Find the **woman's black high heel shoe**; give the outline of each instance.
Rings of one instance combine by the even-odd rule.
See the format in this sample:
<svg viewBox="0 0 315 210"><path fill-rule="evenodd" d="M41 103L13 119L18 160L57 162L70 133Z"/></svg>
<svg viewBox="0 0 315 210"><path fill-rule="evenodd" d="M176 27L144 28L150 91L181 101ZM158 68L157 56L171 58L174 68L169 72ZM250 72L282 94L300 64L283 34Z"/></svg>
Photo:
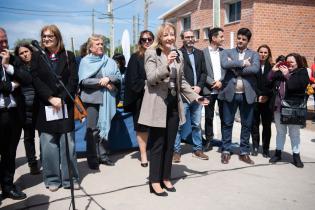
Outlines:
<svg viewBox="0 0 315 210"><path fill-rule="evenodd" d="M148 167L148 162L144 163L141 163L141 166L144 167Z"/></svg>
<svg viewBox="0 0 315 210"><path fill-rule="evenodd" d="M160 183L162 188L163 188L170 192L176 192L176 191L175 187L169 188L165 185L163 181L160 182L162 183Z"/></svg>
<svg viewBox="0 0 315 210"><path fill-rule="evenodd" d="M150 182L149 185L150 193L153 193L158 196L162 196L163 197L168 196L168 193L164 191L160 193L157 193L153 188Z"/></svg>

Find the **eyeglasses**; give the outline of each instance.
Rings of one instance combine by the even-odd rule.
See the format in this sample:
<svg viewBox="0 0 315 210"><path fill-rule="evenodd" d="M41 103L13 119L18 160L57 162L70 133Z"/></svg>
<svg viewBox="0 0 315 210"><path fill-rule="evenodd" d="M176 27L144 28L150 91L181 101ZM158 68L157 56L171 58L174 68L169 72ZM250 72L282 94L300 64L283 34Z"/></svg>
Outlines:
<svg viewBox="0 0 315 210"><path fill-rule="evenodd" d="M154 40L151 38L140 38L140 42L143 43L147 43L148 42L150 43Z"/></svg>
<svg viewBox="0 0 315 210"><path fill-rule="evenodd" d="M194 36L186 36L183 38L188 39L194 39Z"/></svg>
<svg viewBox="0 0 315 210"><path fill-rule="evenodd" d="M56 36L54 35L42 35L42 39L46 38L51 40L52 39Z"/></svg>

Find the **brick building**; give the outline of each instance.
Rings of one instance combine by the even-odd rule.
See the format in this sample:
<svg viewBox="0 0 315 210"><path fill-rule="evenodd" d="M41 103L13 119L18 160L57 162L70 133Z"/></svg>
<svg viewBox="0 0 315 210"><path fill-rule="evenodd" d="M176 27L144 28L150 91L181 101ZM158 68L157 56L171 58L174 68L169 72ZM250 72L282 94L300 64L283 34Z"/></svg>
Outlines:
<svg viewBox="0 0 315 210"><path fill-rule="evenodd" d="M186 0L160 16L159 19L174 23L177 29L177 47L182 45L179 35L182 30L190 28L194 31L197 40L196 47L202 49L208 45L208 38L207 34L209 29L216 26L223 28L225 37L225 48L234 47L237 30L242 27L247 27L252 31L253 35L249 47L256 50L260 44L265 44L270 45L274 59L281 54L285 55L291 52L297 52L307 57L309 65L313 64L313 59L315 55L315 0L222 0Z"/></svg>

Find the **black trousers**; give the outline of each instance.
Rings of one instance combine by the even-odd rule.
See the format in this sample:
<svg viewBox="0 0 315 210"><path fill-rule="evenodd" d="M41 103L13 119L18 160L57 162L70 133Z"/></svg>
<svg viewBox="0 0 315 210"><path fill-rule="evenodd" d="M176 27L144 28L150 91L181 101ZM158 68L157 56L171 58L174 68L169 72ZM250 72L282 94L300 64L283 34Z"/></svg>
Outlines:
<svg viewBox="0 0 315 210"><path fill-rule="evenodd" d="M259 127L261 121L263 129L262 132L262 145L263 151L267 151L269 150L271 134L271 124L273 117L273 112L270 110L268 101L265 103L256 103L255 106L254 111L254 115L252 131L251 130L253 148L257 149L259 148L260 138Z"/></svg>
<svg viewBox="0 0 315 210"><path fill-rule="evenodd" d="M221 123L221 134L222 132L223 124L222 126L223 120L222 101L217 98L218 96L218 94L211 94L210 97L210 101L208 105L206 106L205 107L205 132L206 140L213 140L214 133L213 130L213 124L214 112L215 104L216 100L218 102L219 110L219 115Z"/></svg>
<svg viewBox="0 0 315 210"><path fill-rule="evenodd" d="M0 183L3 191L9 191L13 188L13 184L15 169L15 165L16 151L18 143L20 138L22 127L21 123L19 119L18 113L16 108L12 108L8 110L0 110L0 153L1 157L0 166Z"/></svg>
<svg viewBox="0 0 315 210"><path fill-rule="evenodd" d="M168 105L166 128L150 127L150 140L152 143L150 150L150 163L149 178L150 182L159 182L163 180L169 180L171 176L172 160L173 153L174 149L174 145L178 128L179 122L179 117L177 109L172 105Z"/></svg>
<svg viewBox="0 0 315 210"><path fill-rule="evenodd" d="M23 126L24 136L24 145L26 153L26 156L28 161L28 165L30 166L37 163L36 159L35 142L35 129L33 125L34 124L28 123L30 124L26 124Z"/></svg>

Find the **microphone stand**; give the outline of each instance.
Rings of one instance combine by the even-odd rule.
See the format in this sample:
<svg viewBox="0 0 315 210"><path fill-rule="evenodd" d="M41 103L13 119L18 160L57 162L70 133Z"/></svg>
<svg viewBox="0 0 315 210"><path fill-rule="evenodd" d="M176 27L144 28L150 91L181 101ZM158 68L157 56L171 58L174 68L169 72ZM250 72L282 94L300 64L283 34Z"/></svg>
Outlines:
<svg viewBox="0 0 315 210"><path fill-rule="evenodd" d="M65 137L66 152L67 166L70 183L71 198L72 208L74 210L76 210L75 207L74 191L73 176L73 170L71 166L70 165L70 157L68 137L67 132L64 133ZM41 50L39 50L41 57L47 65L55 77L60 86L64 89L67 95L71 100L76 107L78 108L79 112L81 112L81 108L74 102L74 98L72 96L69 91L59 77L55 72L53 69L51 64L47 57L46 53L45 55ZM62 110L63 120L65 120L65 104L63 99L61 97L62 105Z"/></svg>

